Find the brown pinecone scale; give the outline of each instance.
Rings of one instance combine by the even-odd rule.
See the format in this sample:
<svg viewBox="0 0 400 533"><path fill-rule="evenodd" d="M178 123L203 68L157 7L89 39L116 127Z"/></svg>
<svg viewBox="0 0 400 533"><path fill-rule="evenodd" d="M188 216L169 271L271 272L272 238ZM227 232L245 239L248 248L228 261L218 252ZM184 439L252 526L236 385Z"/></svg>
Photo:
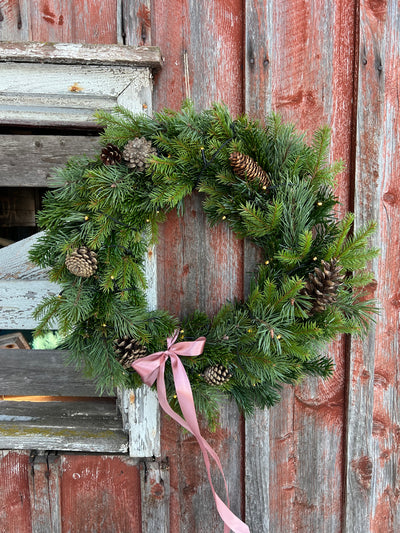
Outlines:
<svg viewBox="0 0 400 533"><path fill-rule="evenodd" d="M146 356L148 353L147 348L139 343L140 342L127 335L120 338L114 340L114 350L116 358L121 365L122 365L124 369L130 370L132 369L131 364L139 358Z"/></svg>
<svg viewBox="0 0 400 533"><path fill-rule="evenodd" d="M117 146L114 145L110 143L109 143L102 149L100 157L102 161L105 165L115 165L115 164L120 162L122 158L122 153Z"/></svg>
<svg viewBox="0 0 400 533"><path fill-rule="evenodd" d="M301 293L311 297L313 305L310 314L313 314L324 311L328 305L334 303L337 297L337 290L343 282L344 277L341 273L341 268L336 258L334 258L329 261L321 260L321 267L315 267L313 273L308 274L308 279L304 288Z"/></svg>
<svg viewBox="0 0 400 533"><path fill-rule="evenodd" d="M73 274L79 277L87 278L91 276L96 272L97 268L97 253L85 246L81 246L73 251L65 260L65 264L68 270Z"/></svg>
<svg viewBox="0 0 400 533"><path fill-rule="evenodd" d="M139 138L136 138L130 141L126 144L122 153L123 158L129 168L138 170L139 171L143 171L147 169L149 165L149 157L157 153L153 147L151 141L146 140L143 136Z"/></svg>
<svg viewBox="0 0 400 533"><path fill-rule="evenodd" d="M233 171L238 177L252 181L259 182L263 188L267 188L270 184L270 180L268 175L258 164L254 159L247 155L239 152L233 152L230 156L230 163Z"/></svg>
<svg viewBox="0 0 400 533"><path fill-rule="evenodd" d="M232 376L228 369L222 365L218 364L219 365L214 365L206 368L203 373L203 377L206 383L210 385L220 385L229 381Z"/></svg>

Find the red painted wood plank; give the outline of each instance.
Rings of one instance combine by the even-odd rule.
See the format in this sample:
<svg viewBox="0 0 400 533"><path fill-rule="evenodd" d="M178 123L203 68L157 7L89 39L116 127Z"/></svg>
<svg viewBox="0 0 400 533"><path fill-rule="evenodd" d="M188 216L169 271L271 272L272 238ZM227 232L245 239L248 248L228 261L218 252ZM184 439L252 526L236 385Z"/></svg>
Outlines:
<svg viewBox="0 0 400 533"><path fill-rule="evenodd" d="M30 504L29 485L28 481L30 472L29 453L24 452L0 451L0 531L10 533L31 533L31 513Z"/></svg>
<svg viewBox="0 0 400 533"><path fill-rule="evenodd" d="M371 295L376 297L382 310L376 325L365 343L352 343L351 378L349 393L347 450L348 462L346 493L350 495L346 503L346 531L350 532L357 528L374 533L381 531L396 532L400 530L399 480L400 466L400 427L399 412L400 390L398 376L400 371L399 356L399 305L400 283L398 264L398 252L400 244L399 176L400 164L398 155L400 142L399 123L399 86L400 34L398 22L400 14L399 3L393 0L382 2L362 1L360 5L360 47L356 162L355 205L358 226L371 217L378 220L378 231L373 240L375 245L381 247L381 256L373 265L377 281L375 286L371 285Z"/></svg>
<svg viewBox="0 0 400 533"><path fill-rule="evenodd" d="M260 2L249 0L246 4L246 18L245 111L259 119L272 110L278 111L284 119L294 122L299 129L308 130L310 134L320 125L327 123L332 127L331 160L344 158L348 164L347 171L340 177L338 192L344 208L350 205L349 181L352 168L352 107L354 67L355 1L309 3L302 0L292 0L284 2ZM288 387L284 390L282 403L271 409L269 415L269 442L259 449L259 455L249 457L246 463L247 469L256 469L265 464L265 453L270 456L269 529L274 532L293 531L341 531L344 419L344 345L338 342L330 351L336 361L336 371L333 379L327 382L308 380L294 390ZM246 482L247 514L250 525L265 523L265 509L258 509L251 505L252 497L261 488L257 486L257 476L247 473ZM245 448L255 451L250 440L255 435L249 429ZM260 426L266 423L264 415L259 413ZM247 428L255 422L248 421Z"/></svg>
<svg viewBox="0 0 400 533"><path fill-rule="evenodd" d="M158 291L159 307L166 309L178 316L190 314L197 309L214 315L225 300L243 296L243 242L239 240L222 224L213 228L208 227L202 207L202 196L197 194L185 202L185 211L183 216L178 216L175 212L170 215L167 222L160 229L160 243L157 249L159 287Z"/></svg>
<svg viewBox="0 0 400 533"><path fill-rule="evenodd" d="M160 47L165 61L163 67L156 78L155 91L155 108L169 107L178 108L184 98L191 97L198 108L208 107L213 101L226 101L233 113L242 112L242 67L243 13L242 4L237 0L231 0L220 2L171 0L167 2L155 2L152 13L153 19L152 38Z"/></svg>
<svg viewBox="0 0 400 533"><path fill-rule="evenodd" d="M151 44L158 43L164 60L163 69L156 75L154 93L154 109L159 110L165 106L178 110L184 98L191 97L198 109L210 106L213 101L224 100L234 114L242 111L242 32L243 14L242 3L238 0L219 2L173 0L166 2L154 2L152 8ZM158 266L159 307L164 307L179 315L186 314L197 307L214 313L228 297L243 295L243 246L223 225L209 230L200 207L200 196L194 196L185 203L185 215L180 219L172 212L161 229L160 244L157 249ZM216 512L200 450L192 437L181 432L175 423L163 417L162 434L163 457L169 457L171 492L170 521L171 533L186 531L206 532L223 530L223 525ZM205 434L220 456L231 490L232 509L240 515L242 492L241 482L240 435L241 419L233 405L222 408L221 430L214 435ZM218 481L216 485L223 498L223 492Z"/></svg>
<svg viewBox="0 0 400 533"><path fill-rule="evenodd" d="M83 0L79 2L72 0L30 0L30 28L31 32L30 39L36 41L91 43L111 44L118 42L117 29L117 2L113 0Z"/></svg>
<svg viewBox="0 0 400 533"><path fill-rule="evenodd" d="M123 532L136 533L141 533L140 490L140 477L138 468L131 459L106 456L78 455L62 456L60 468L61 472L61 491L62 529L63 533L103 531L109 533L119 533Z"/></svg>

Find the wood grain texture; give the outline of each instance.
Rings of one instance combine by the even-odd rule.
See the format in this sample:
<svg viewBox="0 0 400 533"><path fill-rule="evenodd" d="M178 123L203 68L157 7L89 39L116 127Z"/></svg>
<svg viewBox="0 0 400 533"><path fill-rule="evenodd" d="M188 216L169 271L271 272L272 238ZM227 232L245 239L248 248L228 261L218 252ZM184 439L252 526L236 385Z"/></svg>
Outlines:
<svg viewBox="0 0 400 533"><path fill-rule="evenodd" d="M0 0L0 41L21 41L30 40L31 36L30 29L30 4L29 0Z"/></svg>
<svg viewBox="0 0 400 533"><path fill-rule="evenodd" d="M342 158L350 163L346 172L341 176L337 190L344 208L349 205L352 135L352 111L354 55L355 5L353 1L309 3L299 0L292 0L286 3L246 1L245 100L245 111L256 118L261 118L273 110L279 112L285 120L293 121L299 129L313 132L318 126L328 123L332 129L331 160ZM268 428L265 438L270 442L259 447L247 460L249 470L246 476L256 480L260 469L269 463L269 506L267 518L264 509L250 504L260 489L257 485L247 485L246 492L247 503L246 514L250 523L264 524L265 531L304 531L339 532L341 527L344 420L344 345L339 343L329 350L336 360L336 373L328 383L309 379L296 389L284 387L282 402L270 410ZM252 423L261 427L265 426L264 414L257 413L254 420L247 422L246 450L254 450Z"/></svg>
<svg viewBox="0 0 400 533"><path fill-rule="evenodd" d="M60 43L38 42L0 42L0 62L27 62L61 64L76 64L121 66L142 67L159 68L161 65L161 58L159 47L139 46L88 44L83 44L59 42Z"/></svg>
<svg viewBox="0 0 400 533"><path fill-rule="evenodd" d="M18 280L45 281L49 279L45 269L40 268L29 260L29 249L35 244L42 234L43 233L37 233L32 236L12 244L4 248L0 249L0 280Z"/></svg>
<svg viewBox="0 0 400 533"><path fill-rule="evenodd" d="M169 506L170 489L169 472L169 467L167 462L148 461L140 463L141 497L142 532L148 532L157 531L157 533L169 533L170 529Z"/></svg>
<svg viewBox="0 0 400 533"><path fill-rule="evenodd" d="M139 469L134 460L120 457L85 455L63 455L60 463L61 475L61 507L63 511L63 518L62 531L66 533L95 532L120 533L142 533L141 523L140 477Z"/></svg>
<svg viewBox="0 0 400 533"><path fill-rule="evenodd" d="M400 11L398 2L390 0L383 2L360 2L359 86L358 90L355 207L358 227L373 218L379 222L378 230L372 240L374 245L381 248L381 256L372 264L377 282L370 285L370 296L376 296L382 313L365 343L353 342L350 366L351 377L348 402L347 463L345 531L397 532L400 528L399 482L400 464L400 424L399 409L400 391L398 377L400 371L399 360L399 285L398 253L400 242L399 186L398 177L400 167L398 154L400 142L399 125L399 27Z"/></svg>
<svg viewBox="0 0 400 533"><path fill-rule="evenodd" d="M97 125L93 115L97 109L112 110L118 103L137 112L143 112L143 104L149 105L149 94L151 94L151 82L149 69L118 66L113 67L98 65L64 65L62 64L5 62L0 64L1 71L0 82L0 124L39 126L95 128Z"/></svg>
<svg viewBox="0 0 400 533"><path fill-rule="evenodd" d="M83 43L81 42L111 44L117 42L117 29L116 2L97 0L84 0L77 2L70 0L48 0L44 2L39 0L30 0L30 40L35 41L56 42L60 41L64 42Z"/></svg>
<svg viewBox="0 0 400 533"><path fill-rule="evenodd" d="M158 111L167 106L177 110L185 97L191 97L198 109L209 107L213 101L224 100L235 114L242 111L242 88L241 77L243 12L241 2L234 0L228 2L182 1L154 2L151 11L151 44L160 44L164 66L155 76L153 108ZM228 297L243 297L243 245L222 225L210 230L202 213L200 196L193 196L185 205L185 214L180 218L173 212L161 229L158 250L158 308L166 308L180 316L198 308L214 313ZM223 530L223 525L216 512L197 441L180 431L175 423L162 417L161 443L163 457L169 456L171 490L170 533L187 531L206 532ZM217 434L204 434L221 458L228 482L233 509L240 515L242 502L241 465L240 457L242 421L234 405L222 406L221 429ZM141 43L135 24L131 34L126 24L126 43L134 45ZM218 478L216 485L224 498Z"/></svg>
<svg viewBox="0 0 400 533"><path fill-rule="evenodd" d="M161 453L160 448L160 413L157 394L144 384L141 388L134 390L123 390L119 396L119 404L123 417L124 428L129 436L129 455L136 458L151 457L159 457Z"/></svg>
<svg viewBox="0 0 400 533"><path fill-rule="evenodd" d="M121 33L121 41L126 43L127 46L131 44L139 46L149 45L152 41L152 19L151 6L152 2L149 0L136 1L128 0L119 0L119 4L121 16L120 19L122 22L120 33Z"/></svg>
<svg viewBox="0 0 400 533"><path fill-rule="evenodd" d="M7 449L24 449L112 453L119 454L128 453L128 437L122 429L122 420L116 409L115 403L104 401L93 402L85 401L76 402L72 401L52 402L0 401L0 447Z"/></svg>
<svg viewBox="0 0 400 533"><path fill-rule="evenodd" d="M0 328L4 329L25 330L33 330L39 322L31 315L45 296L53 296L59 294L60 290L59 286L55 283L47 281L41 281L8 280L6 281L0 281ZM58 328L55 320L51 327Z"/></svg>
<svg viewBox="0 0 400 533"><path fill-rule="evenodd" d="M10 533L32 533L31 520L29 482L30 469L29 458L29 453L17 451L0 451L0 531Z"/></svg>
<svg viewBox="0 0 400 533"><path fill-rule="evenodd" d="M199 194L194 194L185 201L183 216L178 216L175 211L169 215L168 222L160 227L160 242L157 249L159 287L158 292L159 306L168 310L177 316L188 315L197 309L214 315L226 299L232 300L243 295L243 241L237 239L224 223L210 229L202 208L203 197Z"/></svg>
<svg viewBox="0 0 400 533"><path fill-rule="evenodd" d="M62 529L62 522L60 500L60 480L59 469L60 457L53 455L46 455L44 456L35 456L31 457L31 466L29 478L29 484L31 508L32 526L32 533L61 533Z"/></svg>
<svg viewBox="0 0 400 533"><path fill-rule="evenodd" d="M2 371L0 375L0 395L21 395L66 396L98 396L94 383L73 367L66 365L67 352L47 350L13 350L1 349L0 358Z"/></svg>
<svg viewBox="0 0 400 533"><path fill-rule="evenodd" d="M0 143L7 148L0 162L0 186L23 187L49 187L54 186L50 178L54 175L55 169L64 165L70 157L81 155L93 157L99 154L101 150L98 138L86 136L34 135L0 135Z"/></svg>
<svg viewBox="0 0 400 533"><path fill-rule="evenodd" d="M180 1L174 0L167 2L155 2L152 11L153 24L152 33L153 44L159 43L164 60L163 69L157 74L154 92L156 109L160 109L165 106L179 108L184 98L191 97L198 109L208 107L214 101L225 101L234 113L240 113L242 109L242 85L241 81L243 12L241 4L236 0L230 0L226 2L209 2L205 0L190 0Z"/></svg>

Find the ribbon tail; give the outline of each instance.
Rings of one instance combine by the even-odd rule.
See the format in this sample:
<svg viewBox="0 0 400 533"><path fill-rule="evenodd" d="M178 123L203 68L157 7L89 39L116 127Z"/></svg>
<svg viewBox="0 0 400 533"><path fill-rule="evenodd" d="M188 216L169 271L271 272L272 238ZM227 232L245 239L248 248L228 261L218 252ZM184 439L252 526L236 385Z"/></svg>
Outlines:
<svg viewBox="0 0 400 533"><path fill-rule="evenodd" d="M236 533L250 533L248 526L237 517L221 499L216 493L212 483L210 469L210 463L209 454L214 459L220 471L224 481L227 496L228 506L229 504L228 489L226 481L218 455L201 435L195 411L193 397L189 381L181 361L176 355L170 353L174 378L178 400L185 418L183 418L173 411L169 405L167 400L164 376L165 365L160 365L160 372L157 381L157 387L160 405L166 413L194 435L198 442L203 455L209 481L218 512L225 525L224 529L224 533L229 533L229 528Z"/></svg>

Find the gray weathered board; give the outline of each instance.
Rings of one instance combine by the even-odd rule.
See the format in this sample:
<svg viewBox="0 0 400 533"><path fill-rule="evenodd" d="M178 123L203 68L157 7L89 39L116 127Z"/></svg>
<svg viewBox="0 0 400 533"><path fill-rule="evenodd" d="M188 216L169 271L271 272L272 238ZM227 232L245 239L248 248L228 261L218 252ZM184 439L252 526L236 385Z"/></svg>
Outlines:
<svg viewBox="0 0 400 533"><path fill-rule="evenodd" d="M0 43L0 123L33 127L95 128L94 112L98 109L112 110L117 103L136 113L151 113L152 101L152 69L161 66L160 50L156 47L96 46L82 44L16 43ZM41 235L37 234L0 250L0 328L10 330L34 329L37 324L31 313L44 296L59 293L60 287L48 281L46 273L30 262L28 255L30 248ZM118 405L122 417L119 422L126 444L111 445L111 441L106 439L98 450L90 450L84 438L61 442L44 429L49 415L45 414L33 433L44 439L40 442L47 449L54 449L113 452L127 450L132 457L160 456L159 421L159 409L155 393L146 387L135 391L118 391ZM0 171L0 184L4 186L47 187L52 168L64 163L69 155L87 153L92 156L98 150L96 138L73 136L20 136L6 136L10 146L10 156L4 159ZM35 395L46 395L47 386L40 377L47 376L48 362L39 361L40 355L35 351L29 351L37 371L26 374L16 372L17 382L7 375L15 394L27 394L25 385L35 374ZM146 258L147 294L150 309L156 307L156 253L152 249ZM24 446L30 448L38 444L20 418L17 431L28 431ZM0 447L16 448L21 446L6 439L7 428L2 424L5 433L0 438ZM15 350L9 350L2 357L15 362ZM50 357L60 357L59 352L50 352ZM26 393L16 392L21 384ZM110 429L99 421L98 428ZM86 393L97 395L89 386ZM18 153L22 155L18 164L15 157ZM64 373L59 369L61 380ZM107 441L111 447L107 451Z"/></svg>
<svg viewBox="0 0 400 533"><path fill-rule="evenodd" d="M10 135L0 135L0 145L6 147L0 160L0 187L40 187L44 188L57 186L57 183L53 177L56 169L64 165L66 160L74 156L85 156L92 157L100 154L100 144L97 136L75 135Z"/></svg>

